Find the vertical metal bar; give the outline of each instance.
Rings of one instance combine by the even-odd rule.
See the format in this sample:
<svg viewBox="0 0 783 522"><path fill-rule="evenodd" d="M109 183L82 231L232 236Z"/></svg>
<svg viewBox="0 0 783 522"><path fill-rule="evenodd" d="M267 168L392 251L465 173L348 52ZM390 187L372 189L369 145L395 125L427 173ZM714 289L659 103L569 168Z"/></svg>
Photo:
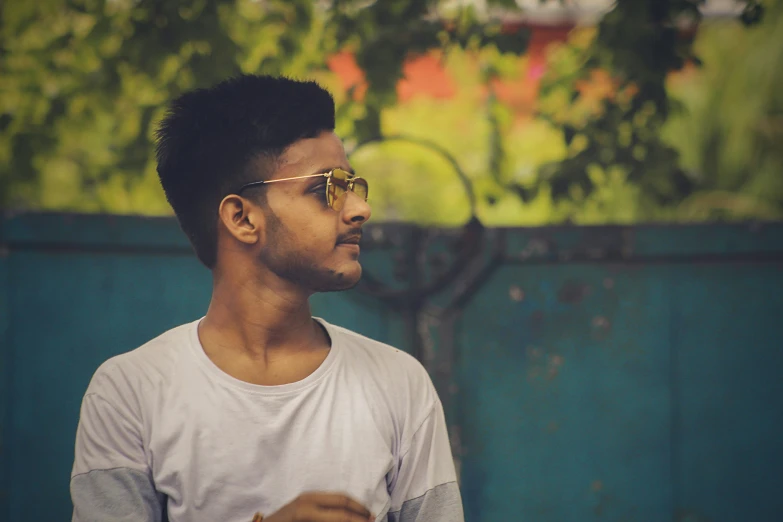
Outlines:
<svg viewBox="0 0 783 522"><path fill-rule="evenodd" d="M408 331L408 336L412 354L420 361L424 361L423 341L419 329L419 323L422 307L422 303L418 295L423 283L423 272L425 268L427 243L424 239L425 233L420 227L413 227L411 234L407 260L409 271L408 285L409 291L408 295L403 302L403 315Z"/></svg>
<svg viewBox="0 0 783 522"><path fill-rule="evenodd" d="M10 462L8 441L10 433L11 391L10 372L12 360L10 308L9 304L10 300L11 282L10 271L11 273L10 251L0 237L0 520L8 520L10 514L9 489ZM4 226L0 221L0 227Z"/></svg>
<svg viewBox="0 0 783 522"><path fill-rule="evenodd" d="M669 439L670 451L669 455L671 479L670 478L672 508L674 517L683 508L681 504L682 494L680 440L682 433L682 399L680 387L680 363L678 350L680 329L680 316L678 308L677 284L669 269L667 273L669 296L669 330L668 334L669 364L670 426Z"/></svg>

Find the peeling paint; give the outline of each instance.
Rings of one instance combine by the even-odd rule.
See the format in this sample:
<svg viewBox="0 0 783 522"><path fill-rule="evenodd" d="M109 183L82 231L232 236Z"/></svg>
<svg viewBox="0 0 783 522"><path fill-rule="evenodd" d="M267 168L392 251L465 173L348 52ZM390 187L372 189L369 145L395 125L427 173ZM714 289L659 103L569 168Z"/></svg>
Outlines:
<svg viewBox="0 0 783 522"><path fill-rule="evenodd" d="M612 323L608 318L604 316L599 315L593 317L591 321L591 326L592 330L591 337L595 340L603 340L608 337L612 330Z"/></svg>
<svg viewBox="0 0 783 522"><path fill-rule="evenodd" d="M604 329L605 330L611 328L610 321L606 317L602 316L595 316L592 320L592 326L596 328Z"/></svg>
<svg viewBox="0 0 783 522"><path fill-rule="evenodd" d="M509 291L509 295L510 299L516 302L520 302L524 300L525 292L519 287L514 285L510 287Z"/></svg>
<svg viewBox="0 0 783 522"><path fill-rule="evenodd" d="M564 358L559 355L550 355L549 362L547 372L547 380L552 380L559 375L560 369L564 362Z"/></svg>
<svg viewBox="0 0 783 522"><path fill-rule="evenodd" d="M559 289L557 297L560 302L571 304L579 304L589 294L591 289L586 284L570 281L563 284L563 286Z"/></svg>
<svg viewBox="0 0 783 522"><path fill-rule="evenodd" d="M527 377L529 381L537 380L543 377L549 382L556 378L565 362L565 358L561 355L555 354L547 354L545 350L539 347L533 346L526 346L526 355L530 364L527 371Z"/></svg>

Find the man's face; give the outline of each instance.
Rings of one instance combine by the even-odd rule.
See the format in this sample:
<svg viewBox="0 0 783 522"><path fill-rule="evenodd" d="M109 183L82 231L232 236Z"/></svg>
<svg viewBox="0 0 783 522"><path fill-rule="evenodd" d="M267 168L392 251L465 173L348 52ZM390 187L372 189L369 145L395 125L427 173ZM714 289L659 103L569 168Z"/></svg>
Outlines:
<svg viewBox="0 0 783 522"><path fill-rule="evenodd" d="M361 276L361 266L358 261L359 253L358 239L361 234L361 227L370 217L371 209L363 199L352 193L348 193L342 209L338 212L328 206L325 198L326 180L325 176L267 184L261 189L266 191L266 205L262 208L266 219L265 241L260 256L262 263L277 276L296 283L311 291L322 292L348 289L357 284ZM279 159L278 168L270 179L280 179L326 172L334 168L351 170L341 140L332 132L324 132L315 138L301 140L291 145Z"/></svg>

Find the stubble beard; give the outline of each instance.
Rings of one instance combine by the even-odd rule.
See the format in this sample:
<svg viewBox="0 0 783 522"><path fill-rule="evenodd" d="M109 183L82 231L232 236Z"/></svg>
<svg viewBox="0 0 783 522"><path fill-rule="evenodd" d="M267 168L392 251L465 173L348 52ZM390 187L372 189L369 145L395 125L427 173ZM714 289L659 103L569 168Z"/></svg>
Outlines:
<svg viewBox="0 0 783 522"><path fill-rule="evenodd" d="M271 271L280 278L291 282L312 292L331 292L347 290L352 288L358 284L360 277L350 278L344 273L318 265L317 261L303 253L285 247L290 244L290 238L294 236L285 225L269 208L265 209L267 228L266 232L267 242L261 254L261 262Z"/></svg>

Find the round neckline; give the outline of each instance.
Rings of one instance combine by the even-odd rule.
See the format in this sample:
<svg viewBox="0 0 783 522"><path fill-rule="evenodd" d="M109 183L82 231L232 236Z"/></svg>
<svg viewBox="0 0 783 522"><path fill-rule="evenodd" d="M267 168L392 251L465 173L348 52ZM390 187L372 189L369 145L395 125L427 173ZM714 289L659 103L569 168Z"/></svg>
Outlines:
<svg viewBox="0 0 783 522"><path fill-rule="evenodd" d="M198 327L204 316L191 324L190 333L190 344L197 361L203 369L217 381L227 386L251 393L265 395L282 395L296 393L316 384L330 371L335 364L341 349L339 338L330 324L318 317L313 317L325 330L330 339L331 345L329 352L323 362L311 374L296 382L278 385L259 385L240 380L230 375L221 369L206 355L198 335Z"/></svg>

